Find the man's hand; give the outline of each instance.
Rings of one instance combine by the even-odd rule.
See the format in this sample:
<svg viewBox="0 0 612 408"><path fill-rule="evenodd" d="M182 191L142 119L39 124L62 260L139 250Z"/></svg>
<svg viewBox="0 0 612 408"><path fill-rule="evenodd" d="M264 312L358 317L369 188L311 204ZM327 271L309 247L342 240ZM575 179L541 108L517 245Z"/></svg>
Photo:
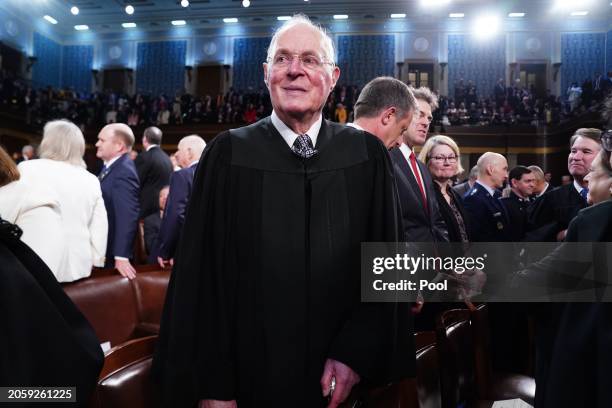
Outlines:
<svg viewBox="0 0 612 408"><path fill-rule="evenodd" d="M201 400L199 403L198 408L237 408L237 404L235 400L230 401L210 400Z"/></svg>
<svg viewBox="0 0 612 408"><path fill-rule="evenodd" d="M353 386L360 381L360 376L356 373L348 366L338 361L330 359L327 359L325 363L323 374L320 382L324 397L329 396L330 394L330 386L332 383L332 378L335 378L335 389L332 394L331 400L327 408L335 408L348 397Z"/></svg>
<svg viewBox="0 0 612 408"><path fill-rule="evenodd" d="M559 232L556 237L557 241L560 242L564 241L566 236L567 231L566 229Z"/></svg>
<svg viewBox="0 0 612 408"><path fill-rule="evenodd" d="M126 277L130 280L135 278L136 276L136 272L135 270L128 260L115 259L115 267L119 272L122 276Z"/></svg>
<svg viewBox="0 0 612 408"><path fill-rule="evenodd" d="M157 257L158 264L159 264L161 268L165 268L169 263L170 267L173 267L174 261L172 257L170 260L166 260L161 257Z"/></svg>

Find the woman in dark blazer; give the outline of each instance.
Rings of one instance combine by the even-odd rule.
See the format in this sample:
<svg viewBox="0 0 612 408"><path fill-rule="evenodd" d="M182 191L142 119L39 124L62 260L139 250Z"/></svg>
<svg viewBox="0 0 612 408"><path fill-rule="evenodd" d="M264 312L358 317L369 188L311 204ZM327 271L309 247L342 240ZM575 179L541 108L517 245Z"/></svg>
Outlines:
<svg viewBox="0 0 612 408"><path fill-rule="evenodd" d="M446 224L450 242L470 242L469 230L461 197L451 186L451 179L464 171L460 163L460 153L459 148L455 141L449 137L441 135L430 137L423 147L419 155L419 159L427 165L434 181L434 186L441 214Z"/></svg>

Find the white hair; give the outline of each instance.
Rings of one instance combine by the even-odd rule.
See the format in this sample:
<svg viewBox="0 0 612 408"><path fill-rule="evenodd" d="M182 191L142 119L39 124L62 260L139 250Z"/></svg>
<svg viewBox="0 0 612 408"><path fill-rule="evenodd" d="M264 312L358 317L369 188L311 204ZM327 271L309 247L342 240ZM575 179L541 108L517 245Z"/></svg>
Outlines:
<svg viewBox="0 0 612 408"><path fill-rule="evenodd" d="M300 25L305 25L318 32L321 38L321 47L323 51L323 56L327 62L332 62L335 66L335 54L333 42L325 29L319 25L315 24L304 14L295 14L292 18L283 23L274 33L267 51L267 61L269 61L273 58L276 51L276 44L281 34L294 27Z"/></svg>
<svg viewBox="0 0 612 408"><path fill-rule="evenodd" d="M198 135L190 135L183 138L179 141L179 146L183 147L190 150L194 156L192 160L199 160L205 148L206 144L203 138Z"/></svg>
<svg viewBox="0 0 612 408"><path fill-rule="evenodd" d="M65 162L82 167L86 167L83 157L85 149L85 144L84 137L80 129L73 123L67 120L55 120L47 123L44 127L43 134L43 138L39 149L41 158Z"/></svg>

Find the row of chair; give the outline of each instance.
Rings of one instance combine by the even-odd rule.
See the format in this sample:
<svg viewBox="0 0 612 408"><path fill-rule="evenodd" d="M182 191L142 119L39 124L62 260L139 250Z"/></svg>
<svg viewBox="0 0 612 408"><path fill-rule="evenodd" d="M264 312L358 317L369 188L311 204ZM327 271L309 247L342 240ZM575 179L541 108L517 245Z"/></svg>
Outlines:
<svg viewBox="0 0 612 408"><path fill-rule="evenodd" d="M342 408L455 408L462 405L466 407L491 407L494 400L520 398L533 405L535 390L534 378L518 374L494 372L492 368L489 346L487 305L482 304L472 311L461 309L448 310L437 317L436 331L415 333L417 377L374 389L356 388ZM141 407L152 406L153 390L149 377L153 353L157 339L164 299L170 272L155 266L138 266L136 279L130 281L111 270L97 270L90 278L64 285L66 292L89 320L101 341L110 341L113 347L105 353L105 362L92 403L94 408L117 407Z"/></svg>

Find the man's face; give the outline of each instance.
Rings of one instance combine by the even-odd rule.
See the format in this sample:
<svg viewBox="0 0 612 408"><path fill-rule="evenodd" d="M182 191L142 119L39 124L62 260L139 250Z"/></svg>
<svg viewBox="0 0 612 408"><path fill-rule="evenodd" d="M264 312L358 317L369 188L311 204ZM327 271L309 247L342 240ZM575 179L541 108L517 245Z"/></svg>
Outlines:
<svg viewBox="0 0 612 408"><path fill-rule="evenodd" d="M612 178L609 173L604 167L603 163L600 162L600 155L593 161L591 170L584 179L588 182L588 191L587 200L589 204L595 204L606 200L611 197L612 182Z"/></svg>
<svg viewBox="0 0 612 408"><path fill-rule="evenodd" d="M491 179L493 183L496 188L502 188L504 184L508 177L508 169L507 160L504 158L500 158L491 165L490 169L491 175Z"/></svg>
<svg viewBox="0 0 612 408"><path fill-rule="evenodd" d="M513 179L511 182L514 189L519 193L518 195L524 198L531 196L533 194L536 183L535 174L532 172L530 173L523 174L519 180Z"/></svg>
<svg viewBox="0 0 612 408"><path fill-rule="evenodd" d="M406 113L402 118L398 118L397 110L389 120L388 124L385 128L384 134L381 139L387 148L391 149L397 146L401 145L402 141L403 134L409 127L413 117L412 111Z"/></svg>
<svg viewBox="0 0 612 408"><path fill-rule="evenodd" d="M575 178L582 180L588 173L594 158L595 158L601 147L597 142L591 139L580 136L575 141L571 148L568 158L568 169L570 174Z"/></svg>
<svg viewBox="0 0 612 408"><path fill-rule="evenodd" d="M175 156L178 164L181 168L185 168L189 167L191 159L190 150L183 144L179 143L177 149L176 155Z"/></svg>
<svg viewBox="0 0 612 408"><path fill-rule="evenodd" d="M300 119L307 115L314 115L321 110L329 94L335 85L339 75L339 68L324 64L314 67L307 68L296 55L304 59L313 57L322 62L328 62L321 46L321 36L317 31L306 25L301 24L293 27L281 34L278 38L272 60L264 65L264 73L265 81L269 89L273 107L276 113L282 118L288 117ZM289 56L292 60L288 65L284 66L274 63L279 55Z"/></svg>
<svg viewBox="0 0 612 408"><path fill-rule="evenodd" d="M104 161L108 161L121 154L122 146L121 142L116 138L111 130L107 128L103 128L99 134L97 143L95 145L97 149L96 154L97 157Z"/></svg>
<svg viewBox="0 0 612 408"><path fill-rule="evenodd" d="M412 148L415 146L422 146L425 142L428 132L429 126L432 120L432 111L430 105L425 101L417 99L417 103L418 111L414 113L413 119L403 135L403 140L408 146Z"/></svg>

